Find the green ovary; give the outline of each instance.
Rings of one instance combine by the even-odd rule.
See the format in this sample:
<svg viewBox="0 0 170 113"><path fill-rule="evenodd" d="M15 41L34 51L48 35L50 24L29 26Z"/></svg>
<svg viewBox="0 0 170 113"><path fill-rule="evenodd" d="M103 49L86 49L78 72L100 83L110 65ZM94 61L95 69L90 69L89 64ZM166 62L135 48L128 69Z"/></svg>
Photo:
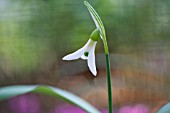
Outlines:
<svg viewBox="0 0 170 113"><path fill-rule="evenodd" d="M90 39L94 40L92 41L97 41L98 40L100 36L98 31L99 30L95 29L90 36Z"/></svg>

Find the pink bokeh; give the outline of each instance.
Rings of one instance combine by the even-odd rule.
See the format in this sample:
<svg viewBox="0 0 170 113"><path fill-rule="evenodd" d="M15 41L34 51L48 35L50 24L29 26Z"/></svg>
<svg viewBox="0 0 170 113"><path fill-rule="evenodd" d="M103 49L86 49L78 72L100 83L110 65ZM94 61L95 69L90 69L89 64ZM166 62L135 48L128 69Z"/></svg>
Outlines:
<svg viewBox="0 0 170 113"><path fill-rule="evenodd" d="M149 108L147 106L140 104L133 106L127 106L121 107L119 111L117 112L120 113L149 113Z"/></svg>
<svg viewBox="0 0 170 113"><path fill-rule="evenodd" d="M23 95L12 98L9 100L9 106L12 113L40 113L40 105L38 97L32 94L25 94L27 95Z"/></svg>

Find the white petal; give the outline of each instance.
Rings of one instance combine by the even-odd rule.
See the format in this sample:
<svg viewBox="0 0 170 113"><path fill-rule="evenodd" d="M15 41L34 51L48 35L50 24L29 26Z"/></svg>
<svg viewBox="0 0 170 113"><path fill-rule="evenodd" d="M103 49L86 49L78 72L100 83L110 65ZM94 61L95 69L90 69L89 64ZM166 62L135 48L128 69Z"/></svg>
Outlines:
<svg viewBox="0 0 170 113"><path fill-rule="evenodd" d="M65 57L62 58L62 60L74 60L80 58L84 52L84 50L86 49L82 48L78 50L73 53L70 54L65 56Z"/></svg>
<svg viewBox="0 0 170 113"><path fill-rule="evenodd" d="M65 57L62 58L62 60L74 60L80 58L84 53L84 52L89 44L90 42L90 40L88 40L88 42L84 45L86 46L84 46L78 50L73 53L70 54L65 56Z"/></svg>
<svg viewBox="0 0 170 113"><path fill-rule="evenodd" d="M93 47L92 47L88 57L88 66L93 75L96 76L97 74L95 60L95 52L94 54L95 50L95 47L97 42L94 42L94 43Z"/></svg>
<svg viewBox="0 0 170 113"><path fill-rule="evenodd" d="M80 57L84 60L87 60L89 58L87 56L83 55Z"/></svg>

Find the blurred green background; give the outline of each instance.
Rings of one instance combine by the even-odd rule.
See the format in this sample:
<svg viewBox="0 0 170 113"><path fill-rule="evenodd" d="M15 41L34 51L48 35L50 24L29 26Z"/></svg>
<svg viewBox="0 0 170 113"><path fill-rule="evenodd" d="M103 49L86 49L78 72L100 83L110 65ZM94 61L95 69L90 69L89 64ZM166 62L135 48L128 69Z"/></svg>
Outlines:
<svg viewBox="0 0 170 113"><path fill-rule="evenodd" d="M76 94L85 98L84 92L89 93L95 89L95 93L99 90L106 92L106 88L105 73L105 67L102 41L99 40L96 50L98 72L98 76L94 77L87 69L86 62L81 60L69 62L62 61L62 57L76 50L84 45L88 39L91 33L95 28L94 23L90 16L88 11L83 3L83 0L76 0L72 1L68 0L0 0L0 86L19 84L46 84L55 86L66 89ZM153 105L151 98L155 93L157 101L165 100L169 98L167 88L168 90L170 84L169 69L170 32L170 1L168 0L88 0L96 10L100 16L105 26L111 56L111 60L114 91L118 91L114 95L115 105L130 103L141 102ZM135 95L130 96L131 100L121 100L121 91L127 90L127 95L130 93ZM148 98L144 99L138 99L140 94L138 94L141 90L145 91ZM108 105L101 100L103 102L102 107ZM95 100L90 103L95 105Z"/></svg>

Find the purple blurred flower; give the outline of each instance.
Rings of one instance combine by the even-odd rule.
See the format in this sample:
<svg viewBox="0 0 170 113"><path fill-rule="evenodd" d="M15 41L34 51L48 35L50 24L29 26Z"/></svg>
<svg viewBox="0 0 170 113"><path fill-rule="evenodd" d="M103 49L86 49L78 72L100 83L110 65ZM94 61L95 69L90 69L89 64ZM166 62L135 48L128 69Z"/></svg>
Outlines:
<svg viewBox="0 0 170 113"><path fill-rule="evenodd" d="M80 108L72 105L63 104L61 105L56 107L54 111L54 112L51 113L87 113Z"/></svg>
<svg viewBox="0 0 170 113"><path fill-rule="evenodd" d="M127 106L120 108L120 109L118 113L131 113L132 107L128 106Z"/></svg>
<svg viewBox="0 0 170 113"><path fill-rule="evenodd" d="M101 113L108 113L108 110L101 110Z"/></svg>
<svg viewBox="0 0 170 113"><path fill-rule="evenodd" d="M50 113L87 113L85 111L78 107L73 105L67 104L63 104L61 105L56 107L53 112ZM108 113L108 111L104 109L105 110L101 110L101 113Z"/></svg>
<svg viewBox="0 0 170 113"><path fill-rule="evenodd" d="M144 105L140 104L133 106L127 106L120 108L119 112L117 113L149 113L149 108Z"/></svg>
<svg viewBox="0 0 170 113"><path fill-rule="evenodd" d="M40 109L40 104L38 99L37 96L36 96L32 94L25 94L27 95L23 95L15 97L9 100L9 106L12 112L13 113L39 113Z"/></svg>

